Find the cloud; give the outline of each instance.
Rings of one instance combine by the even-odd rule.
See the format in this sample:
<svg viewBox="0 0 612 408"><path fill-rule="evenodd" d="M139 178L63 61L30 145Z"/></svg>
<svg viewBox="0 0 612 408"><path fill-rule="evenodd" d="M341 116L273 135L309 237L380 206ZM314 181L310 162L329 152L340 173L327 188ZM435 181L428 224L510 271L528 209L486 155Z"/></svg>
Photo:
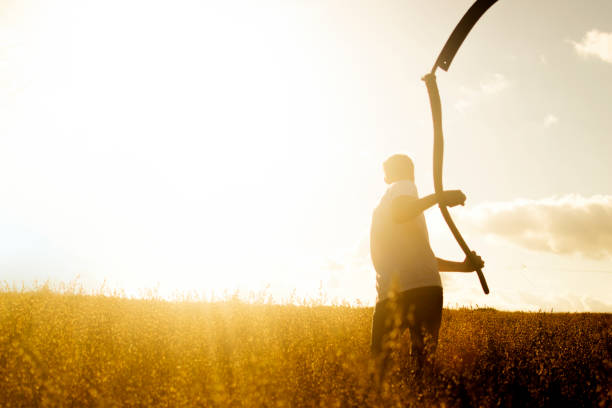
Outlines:
<svg viewBox="0 0 612 408"><path fill-rule="evenodd" d="M595 29L586 33L582 41L578 43L572 42L577 53L583 56L595 56L606 62L612 63L612 33L601 32L601 31Z"/></svg>
<svg viewBox="0 0 612 408"><path fill-rule="evenodd" d="M467 110L467 109L471 107L472 103L473 102L468 99L460 99L460 100L456 102L454 106L458 111L463 112Z"/></svg>
<svg viewBox="0 0 612 408"><path fill-rule="evenodd" d="M467 217L472 225L482 233L503 239L528 249L559 254L578 254L588 258L597 259L612 258L612 196L600 196L584 197L577 195L562 196L537 200L519 200L508 202L482 204L469 211Z"/></svg>
<svg viewBox="0 0 612 408"><path fill-rule="evenodd" d="M559 119L558 117L553 114L548 114L544 119L544 125L547 129L548 128L558 123Z"/></svg>
<svg viewBox="0 0 612 408"><path fill-rule="evenodd" d="M455 308L464 307L491 307L499 310L514 311L595 312L603 312L610 313L612 309L612 303L604 297L576 292L568 289L560 290L547 285L529 283L525 282L517 282L511 286L505 285L501 286L495 276L500 272L489 269L485 273L490 280L491 291L490 295L484 295L475 277L449 273L441 274L444 288L444 301L445 307Z"/></svg>
<svg viewBox="0 0 612 408"><path fill-rule="evenodd" d="M500 274L509 272L508 268L499 269L489 264L486 274L492 290L490 295L484 295L475 277L465 274L441 273L444 289L444 307L491 307L502 310L573 312L612 312L612 304L607 298L593 294L581 293L574 290L559 290L541 278L533 277L534 281L528 280L512 279L512 283L501 285ZM376 293L375 286L376 276L369 254L369 233L364 230L355 244L338 253L335 257L321 258L319 265L313 265L311 269L320 269L322 287L329 300L345 299L354 304L358 298L361 304L371 306L375 305Z"/></svg>
<svg viewBox="0 0 612 408"><path fill-rule="evenodd" d="M463 112L471 108L473 104L477 102L482 96L481 92L466 86L460 86L459 91L461 94L461 98L455 103L455 107L458 111Z"/></svg>
<svg viewBox="0 0 612 408"><path fill-rule="evenodd" d="M481 91L487 94L497 93L509 87L510 86L510 82L504 75L497 73L489 76L480 82L480 87Z"/></svg>
<svg viewBox="0 0 612 408"><path fill-rule="evenodd" d="M464 112L476 104L482 101L485 97L499 93L508 88L512 85L512 81L502 74L498 73L488 75L479 82L479 86L477 88L473 88L466 86L461 86L459 89L461 96L459 100L454 104L455 109L460 112Z"/></svg>
<svg viewBox="0 0 612 408"><path fill-rule="evenodd" d="M348 247L338 251L334 256L321 259L319 265L314 268L319 269L322 274L322 283L325 291L329 298L343 299L353 301L359 300L360 304L370 305L374 304L376 297L375 282L376 276L370 256L369 241L369 229L364 229L359 235L358 240Z"/></svg>
<svg viewBox="0 0 612 408"><path fill-rule="evenodd" d="M535 291L531 292L523 290L517 291L503 291L500 297L511 305L521 305L521 310L540 311L567 312L584 312L609 313L612 309L612 304L604 300L588 296L574 294L566 292L557 294L549 292L545 293Z"/></svg>

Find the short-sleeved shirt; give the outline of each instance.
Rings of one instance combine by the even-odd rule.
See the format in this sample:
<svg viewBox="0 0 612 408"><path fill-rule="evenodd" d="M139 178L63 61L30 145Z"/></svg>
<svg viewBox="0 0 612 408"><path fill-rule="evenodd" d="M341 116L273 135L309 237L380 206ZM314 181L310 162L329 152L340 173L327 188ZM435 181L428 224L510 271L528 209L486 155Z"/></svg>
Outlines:
<svg viewBox="0 0 612 408"><path fill-rule="evenodd" d="M437 261L430 246L426 223L423 213L408 221L401 223L396 223L392 216L392 201L397 197L406 195L418 199L418 194L416 186L413 181L403 180L391 184L373 213L370 240L371 257L377 274L377 283L378 301L388 298L391 291L400 292L421 287L434 286L442 286Z"/></svg>

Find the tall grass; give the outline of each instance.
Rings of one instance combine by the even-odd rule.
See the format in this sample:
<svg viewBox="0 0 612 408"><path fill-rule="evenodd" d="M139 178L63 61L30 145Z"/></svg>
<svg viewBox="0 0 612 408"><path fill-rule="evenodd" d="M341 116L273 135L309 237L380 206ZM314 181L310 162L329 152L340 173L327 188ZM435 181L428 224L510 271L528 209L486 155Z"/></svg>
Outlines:
<svg viewBox="0 0 612 408"><path fill-rule="evenodd" d="M296 406L476 406L538 406L609 407L612 403L611 314L508 313L491 310L445 310L434 371L420 381L403 370L408 362L409 336L396 346L395 364L385 383L376 387L368 354L372 308L308 304L303 306L243 302L236 300L213 302L134 300L118 296L86 295L70 290L58 293L45 289L30 292L7 289L0 293L0 406Z"/></svg>

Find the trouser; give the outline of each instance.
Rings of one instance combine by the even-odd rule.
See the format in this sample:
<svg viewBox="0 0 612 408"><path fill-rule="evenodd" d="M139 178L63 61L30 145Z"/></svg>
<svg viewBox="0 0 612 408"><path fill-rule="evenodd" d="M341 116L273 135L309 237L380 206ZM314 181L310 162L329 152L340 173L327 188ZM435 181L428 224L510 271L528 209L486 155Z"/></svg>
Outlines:
<svg viewBox="0 0 612 408"><path fill-rule="evenodd" d="M410 332L412 358L416 364L418 369L422 368L428 353L434 353L437 343L441 320L443 297L442 287L437 286L412 289L401 292L392 298L386 299L377 303L374 311L372 328L371 351L375 358L387 353L390 341L396 341L401 333L407 328Z"/></svg>

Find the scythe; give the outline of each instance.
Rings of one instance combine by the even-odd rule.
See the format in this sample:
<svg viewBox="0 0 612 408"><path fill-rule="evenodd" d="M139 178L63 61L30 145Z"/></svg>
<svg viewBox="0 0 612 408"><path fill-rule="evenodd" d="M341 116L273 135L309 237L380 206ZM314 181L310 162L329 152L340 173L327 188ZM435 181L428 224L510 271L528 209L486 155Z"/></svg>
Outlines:
<svg viewBox="0 0 612 408"><path fill-rule="evenodd" d="M443 162L444 144L442 122L441 102L435 74L437 68L447 71L451 64L455 55L472 28L480 18L497 0L477 0L466 13L452 32L436 61L431 71L422 78L425 82L428 92L432 114L434 135L433 164L434 190L439 199L439 207L442 215L459 245L468 258L475 264L474 256L459 231L451 217L449 212L443 201L441 195L443 191ZM480 283L485 294L489 294L489 289L481 269L476 270Z"/></svg>

